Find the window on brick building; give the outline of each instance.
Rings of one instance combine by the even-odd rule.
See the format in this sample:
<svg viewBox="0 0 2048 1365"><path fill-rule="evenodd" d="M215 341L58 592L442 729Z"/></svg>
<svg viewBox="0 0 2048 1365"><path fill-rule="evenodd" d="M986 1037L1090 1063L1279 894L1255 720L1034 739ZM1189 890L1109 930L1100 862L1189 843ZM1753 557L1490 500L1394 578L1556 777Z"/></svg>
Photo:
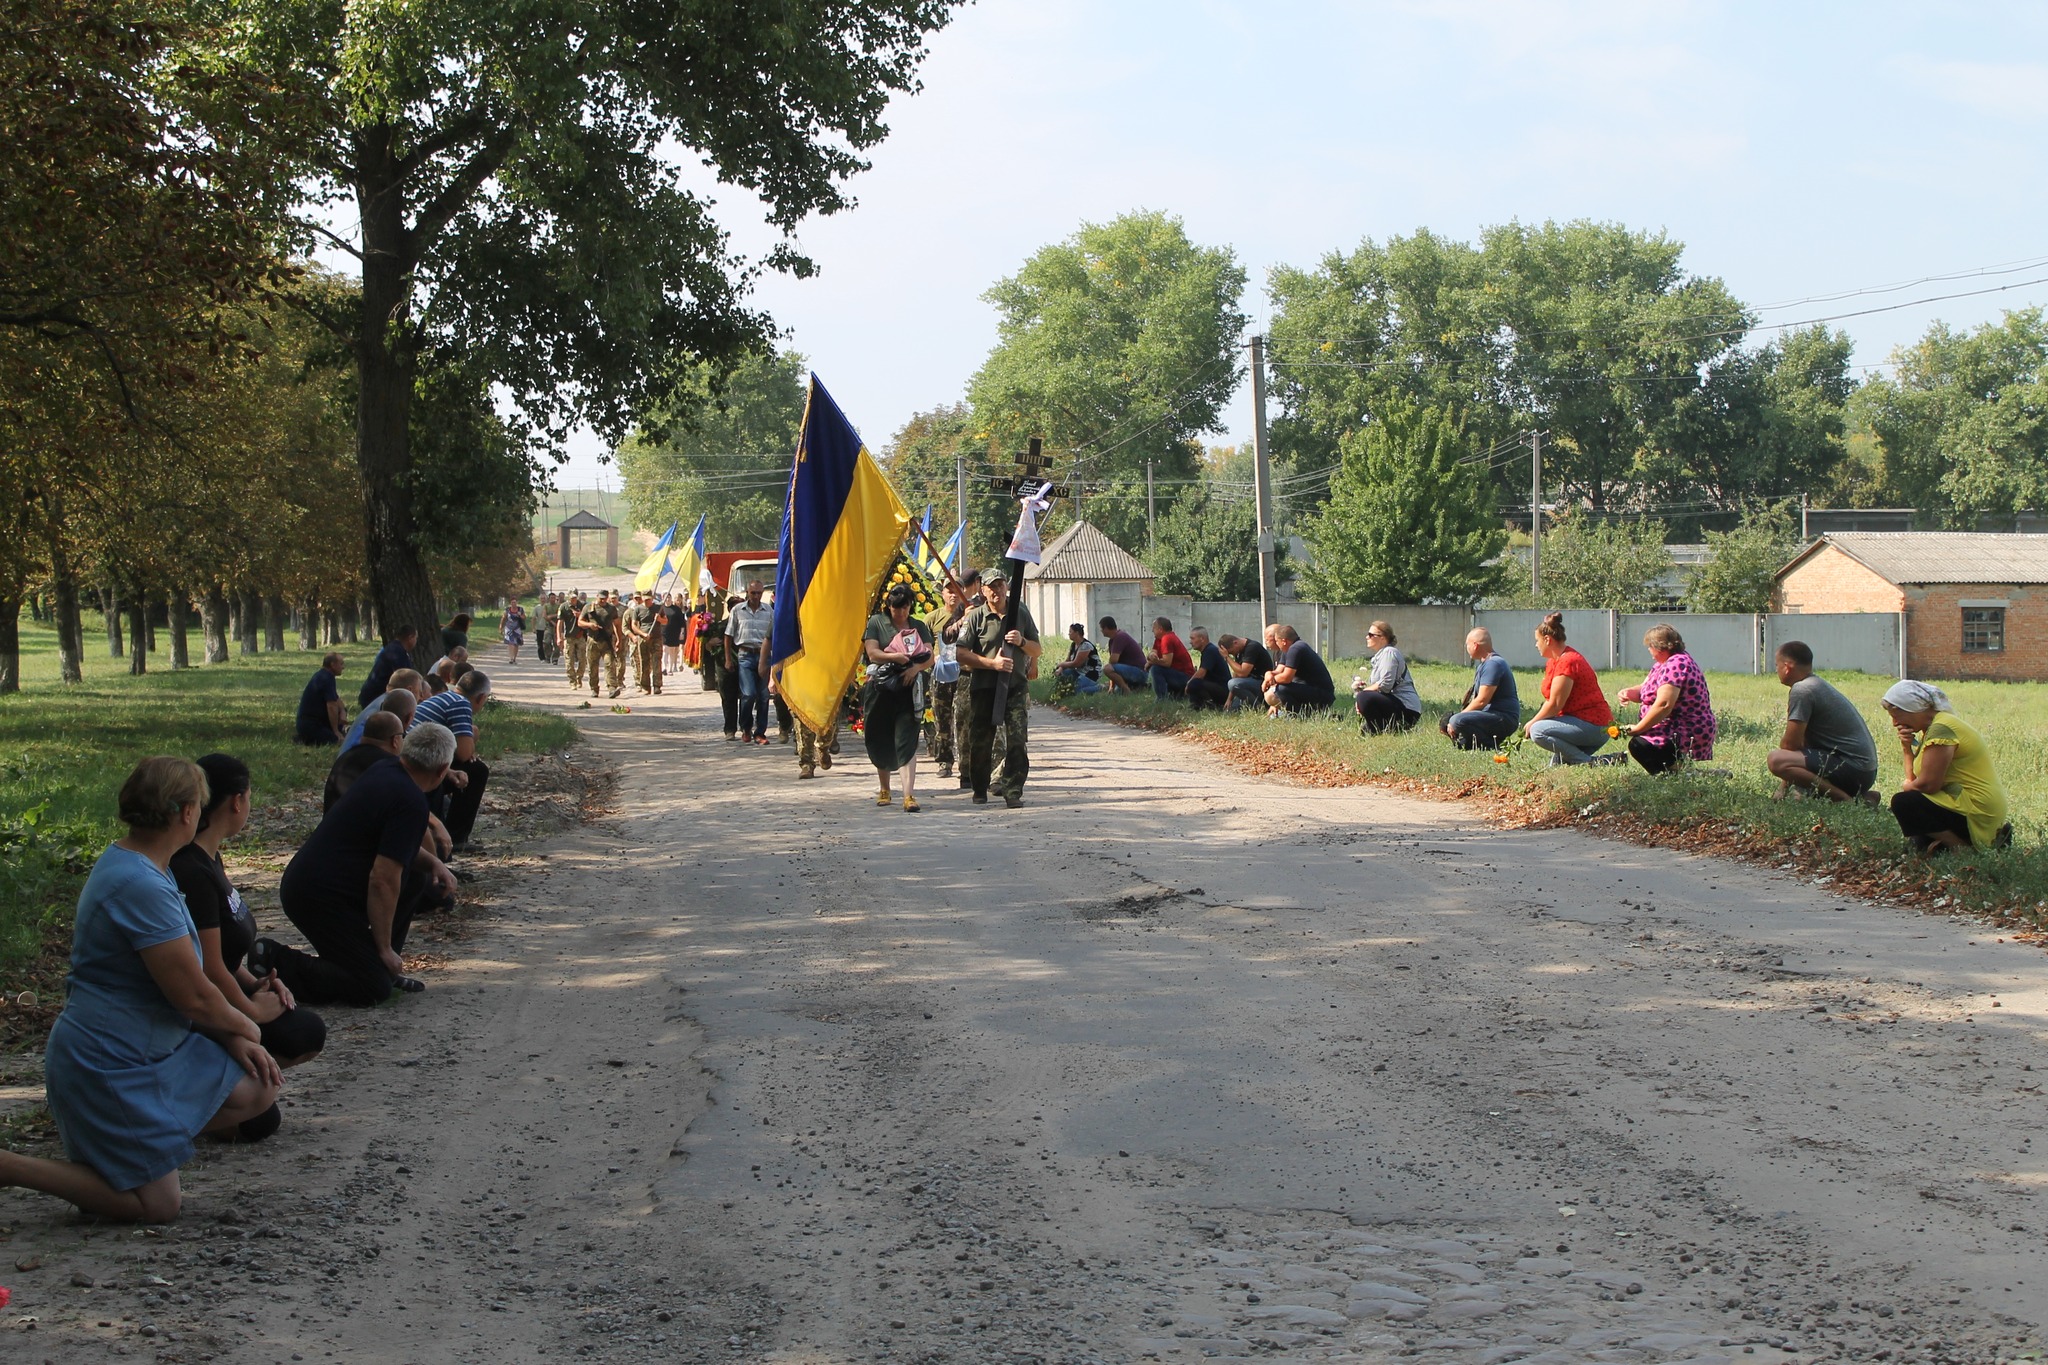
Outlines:
<svg viewBox="0 0 2048 1365"><path fill-rule="evenodd" d="M2005 607L1967 607L1962 609L1962 653L1994 653L2003 651L2005 640Z"/></svg>

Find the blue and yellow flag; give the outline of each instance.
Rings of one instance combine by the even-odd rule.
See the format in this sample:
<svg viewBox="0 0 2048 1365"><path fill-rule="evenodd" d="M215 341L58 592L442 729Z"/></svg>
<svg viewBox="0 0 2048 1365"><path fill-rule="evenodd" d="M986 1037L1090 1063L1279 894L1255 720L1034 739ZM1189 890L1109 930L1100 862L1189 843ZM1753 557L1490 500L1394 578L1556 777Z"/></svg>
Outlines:
<svg viewBox="0 0 2048 1365"><path fill-rule="evenodd" d="M657 541L652 552L643 562L634 579L635 590L644 592L653 590L668 567L670 549L677 529L677 523L673 522Z"/></svg>
<svg viewBox="0 0 2048 1365"><path fill-rule="evenodd" d="M940 550L937 557L937 564L947 570L952 570L955 566L959 553L964 529L964 523L959 526Z"/></svg>
<svg viewBox="0 0 2048 1365"><path fill-rule="evenodd" d="M700 590L700 579L705 563L706 529L706 514L700 514L700 519L688 540L672 546L669 555L669 564L675 575L670 584L669 591L681 593L687 601L694 601Z"/></svg>
<svg viewBox="0 0 2048 1365"><path fill-rule="evenodd" d="M860 661L862 636L879 587L892 566L912 518L849 423L813 373L779 536L770 663L782 665L780 692L794 713L815 731L831 725Z"/></svg>

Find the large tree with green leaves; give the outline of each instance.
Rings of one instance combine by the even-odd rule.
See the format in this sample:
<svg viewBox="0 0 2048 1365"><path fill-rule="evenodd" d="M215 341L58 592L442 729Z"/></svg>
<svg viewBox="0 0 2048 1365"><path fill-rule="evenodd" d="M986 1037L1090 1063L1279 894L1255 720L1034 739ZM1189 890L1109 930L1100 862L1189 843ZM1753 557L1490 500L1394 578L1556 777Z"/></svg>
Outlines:
<svg viewBox="0 0 2048 1365"><path fill-rule="evenodd" d="M1489 600L1493 606L1546 609L1607 609L1632 612L1657 610L1668 603L1662 580L1673 571L1662 522L1649 519L1604 520L1581 510L1545 530L1541 550L1541 591L1531 595L1525 574L1516 587Z"/></svg>
<svg viewBox="0 0 2048 1365"><path fill-rule="evenodd" d="M322 316L350 345L358 375L356 431L372 592L385 628L438 623L421 530L411 415L423 366L483 376L543 439L558 440L580 422L616 442L637 416L673 396L689 371L676 358L723 366L768 343L770 323L743 300L757 270L811 268L789 243L753 264L735 255L706 195L682 171L693 162L758 196L778 229L848 205L843 185L886 131L882 117L891 94L912 89L927 35L947 20L952 0L828 0L744 5L698 0L651 6L619 0L448 0L410 5L319 0L202 0L237 36L226 52L198 54L207 61L270 73L294 114L267 136L327 217L353 226L335 233L310 214L306 231L356 259L361 288L354 307Z"/></svg>
<svg viewBox="0 0 2048 1365"><path fill-rule="evenodd" d="M628 506L639 526L659 531L674 521L686 535L700 514L707 516L707 545L713 549L756 549L776 544L794 451L800 433L807 392L807 363L800 354L764 352L746 354L728 375L712 364L693 364L676 392L653 409L616 453Z"/></svg>
<svg viewBox="0 0 2048 1365"><path fill-rule="evenodd" d="M1498 586L1502 575L1493 563L1508 538L1481 467L1475 468L1473 443L1453 414L1396 400L1385 404L1376 420L1343 438L1341 469L1333 481L1328 502L1307 520L1306 534L1315 562L1300 575L1304 594L1321 601L1359 603L1474 602Z"/></svg>
<svg viewBox="0 0 2048 1365"><path fill-rule="evenodd" d="M1778 572L1799 549L1799 525L1791 503L1754 507L1732 531L1705 533L1710 557L1689 574L1684 599L1688 611L1704 613L1768 613Z"/></svg>
<svg viewBox="0 0 2048 1365"><path fill-rule="evenodd" d="M971 382L969 403L994 449L1013 451L1031 436L1042 437L1062 474L1085 484L1083 515L1128 549L1143 549L1145 524L1144 477L1148 459L1160 479L1187 480L1197 471L1200 435L1220 430L1222 410L1244 374L1240 345L1247 319L1238 306L1246 278L1231 249L1194 244L1178 217L1142 210L1082 230L1033 254L1016 275L1000 281L984 296L998 309L998 342ZM1058 530L1065 516L1049 519L1048 530Z"/></svg>
<svg viewBox="0 0 2048 1365"><path fill-rule="evenodd" d="M1919 509L1932 521L1959 526L1973 525L1978 514L2048 509L2048 322L2040 308L2008 312L1999 322L1964 332L1936 322L1917 343L1894 351L1892 377L1871 380L1857 396L1857 409L1879 443L1883 501Z"/></svg>

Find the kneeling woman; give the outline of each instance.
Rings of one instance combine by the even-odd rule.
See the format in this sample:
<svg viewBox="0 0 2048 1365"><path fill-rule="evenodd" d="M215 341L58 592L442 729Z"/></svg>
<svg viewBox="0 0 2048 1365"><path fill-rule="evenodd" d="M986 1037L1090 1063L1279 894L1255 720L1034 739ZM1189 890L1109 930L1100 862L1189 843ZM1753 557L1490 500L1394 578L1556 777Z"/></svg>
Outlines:
<svg viewBox="0 0 2048 1365"><path fill-rule="evenodd" d="M1624 689L1617 695L1621 702L1641 704L1639 718L1633 725L1621 727L1629 753L1648 773L1659 774L1672 770L1682 759L1711 760L1717 725L1705 676L1686 648L1678 631L1667 623L1651 627L1642 637L1654 663L1642 685Z"/></svg>
<svg viewBox="0 0 2048 1365"><path fill-rule="evenodd" d="M1887 690L1880 701L1893 723L1903 748L1905 779L1890 808L1909 843L1922 852L1937 853L1950 848L2006 846L2011 840L2006 798L1983 737L1953 713L1951 701L1941 689L1925 682L1902 680Z"/></svg>
<svg viewBox="0 0 2048 1365"><path fill-rule="evenodd" d="M177 1169L193 1156L195 1135L260 1138L278 1127L279 1068L261 1045L257 1023L231 1006L205 976L196 930L167 867L173 855L191 841L209 794L201 768L181 758L158 757L142 760L121 788L118 812L130 831L97 860L78 902L66 1003L47 1041L45 1076L48 1102L70 1160L61 1162L0 1152L0 1183L50 1192L92 1214L116 1220L163 1222L176 1218L181 1200Z"/></svg>
<svg viewBox="0 0 2048 1365"><path fill-rule="evenodd" d="M238 759L225 754L209 754L196 761L207 778L209 793L194 840L172 857L169 867L198 931L206 975L229 1004L259 1025L264 1048L286 1069L312 1059L323 1049L327 1026L318 1014L300 1006L274 971L260 980L243 964L259 933L253 915L228 879L221 855L222 844L247 828L251 804L250 770Z"/></svg>

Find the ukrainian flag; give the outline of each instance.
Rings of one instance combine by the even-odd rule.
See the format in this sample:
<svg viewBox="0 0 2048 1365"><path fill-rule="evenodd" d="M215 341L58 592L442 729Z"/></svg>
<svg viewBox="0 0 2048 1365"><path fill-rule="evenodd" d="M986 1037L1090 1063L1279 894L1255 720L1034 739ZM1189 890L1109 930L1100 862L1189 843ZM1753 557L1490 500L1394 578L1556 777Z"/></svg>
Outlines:
<svg viewBox="0 0 2048 1365"><path fill-rule="evenodd" d="M671 592L680 591L687 601L694 601L699 591L699 581L705 562L706 532L706 514L700 514L700 519L688 540L671 548L668 562L675 575L670 585Z"/></svg>
<svg viewBox="0 0 2048 1365"><path fill-rule="evenodd" d="M677 529L677 523L672 522L670 527L662 533L652 552L643 562L634 579L635 590L643 592L652 591L668 567L670 549Z"/></svg>
<svg viewBox="0 0 2048 1365"><path fill-rule="evenodd" d="M782 665L780 692L794 713L814 730L824 731L834 719L861 658L861 639L878 591L893 564L912 518L849 423L813 373L779 538L770 663Z"/></svg>
<svg viewBox="0 0 2048 1365"><path fill-rule="evenodd" d="M957 528L941 548L936 561L937 565L947 570L953 569L959 554L965 524Z"/></svg>

